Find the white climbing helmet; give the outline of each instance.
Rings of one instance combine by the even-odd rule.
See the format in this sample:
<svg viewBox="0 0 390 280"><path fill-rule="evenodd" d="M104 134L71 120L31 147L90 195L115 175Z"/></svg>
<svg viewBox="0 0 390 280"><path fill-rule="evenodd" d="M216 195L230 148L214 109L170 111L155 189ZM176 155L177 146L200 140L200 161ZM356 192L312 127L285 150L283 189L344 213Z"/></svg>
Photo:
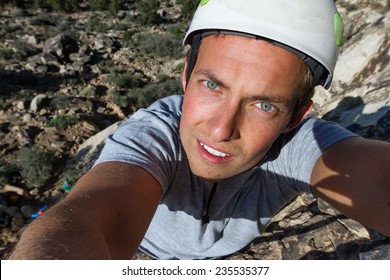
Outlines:
<svg viewBox="0 0 390 280"><path fill-rule="evenodd" d="M314 86L321 85L328 90L332 80L338 52L338 46L342 45L343 29L342 19L337 11L334 0L202 0L194 16L188 31L184 39L184 44L198 45L201 38L211 34L221 33L236 34L253 37L261 37L268 40L297 54L309 64L313 75ZM193 40L199 40L198 44Z"/></svg>

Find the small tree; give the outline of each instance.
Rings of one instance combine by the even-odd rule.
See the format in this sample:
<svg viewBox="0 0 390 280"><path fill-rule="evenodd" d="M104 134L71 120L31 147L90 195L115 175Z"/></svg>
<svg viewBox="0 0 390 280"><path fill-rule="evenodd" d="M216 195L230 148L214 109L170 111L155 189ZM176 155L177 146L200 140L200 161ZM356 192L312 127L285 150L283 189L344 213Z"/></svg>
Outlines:
<svg viewBox="0 0 390 280"><path fill-rule="evenodd" d="M123 2L123 0L111 0L111 2L108 8L109 11L114 15L116 15L118 11L122 6Z"/></svg>
<svg viewBox="0 0 390 280"><path fill-rule="evenodd" d="M54 167L54 153L49 151L44 150L33 145L30 149L26 147L21 149L18 154L17 159L17 164L21 175L25 181L28 188L40 188L44 186L47 181L51 178Z"/></svg>

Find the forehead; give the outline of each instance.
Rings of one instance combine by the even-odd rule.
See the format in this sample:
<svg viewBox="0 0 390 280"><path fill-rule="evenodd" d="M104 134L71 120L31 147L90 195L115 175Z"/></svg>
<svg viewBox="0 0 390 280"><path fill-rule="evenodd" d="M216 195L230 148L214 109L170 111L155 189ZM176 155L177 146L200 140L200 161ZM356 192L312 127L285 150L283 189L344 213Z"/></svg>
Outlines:
<svg viewBox="0 0 390 280"><path fill-rule="evenodd" d="M230 52L234 53L238 56L246 55L247 54L251 55L251 61L267 58L274 58L275 62L292 65L294 67L298 66L304 63L297 55L279 46L273 44L269 41L261 39L255 39L248 37L236 35L222 34L217 34L208 36L202 39L201 44L199 48L198 55L205 51L215 51L218 53Z"/></svg>
<svg viewBox="0 0 390 280"><path fill-rule="evenodd" d="M224 82L228 84L233 82L236 83L244 82L249 89L270 93L274 92L287 93L295 92L303 76L304 62L296 55L282 48L263 40L257 40L241 36L233 35L212 35L203 39L198 54L198 60L195 67L194 72L207 70Z"/></svg>

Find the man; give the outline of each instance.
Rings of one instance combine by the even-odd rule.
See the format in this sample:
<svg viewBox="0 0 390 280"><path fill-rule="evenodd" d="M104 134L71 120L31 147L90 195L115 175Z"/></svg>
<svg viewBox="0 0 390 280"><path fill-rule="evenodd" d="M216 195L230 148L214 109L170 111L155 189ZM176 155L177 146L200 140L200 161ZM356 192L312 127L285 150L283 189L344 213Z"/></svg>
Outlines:
<svg viewBox="0 0 390 280"><path fill-rule="evenodd" d="M308 191L324 199L345 214L385 234L390 236L390 181L388 169L390 162L390 144L363 139L332 123L306 118L311 109L313 86L321 85L328 89L331 82L341 33L340 18L332 0L313 1L309 0L263 1L210 0L201 2L185 39L191 46L182 80L185 95L168 97L135 114L120 127L116 133L107 139L106 145L94 167L80 180L70 194L33 223L26 229L12 257L26 259L123 259L130 258L138 248L156 258L169 259L195 259L220 257L236 252L261 234L271 217L300 192Z"/></svg>

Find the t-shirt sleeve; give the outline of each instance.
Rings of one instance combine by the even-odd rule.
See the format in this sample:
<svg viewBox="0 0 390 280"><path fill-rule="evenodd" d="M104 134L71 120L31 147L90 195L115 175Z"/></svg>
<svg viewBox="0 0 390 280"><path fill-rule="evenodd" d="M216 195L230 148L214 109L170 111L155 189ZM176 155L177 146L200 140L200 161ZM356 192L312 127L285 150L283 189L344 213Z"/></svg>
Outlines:
<svg viewBox="0 0 390 280"><path fill-rule="evenodd" d="M347 138L359 136L335 123L313 118L308 118L292 131L281 136L272 147L268 155L267 166L267 170L271 169L279 178L279 185L289 189L293 192L310 192L310 182L313 169L318 158L330 147L336 143Z"/></svg>
<svg viewBox="0 0 390 280"><path fill-rule="evenodd" d="M122 123L116 132L107 138L105 145L95 165L103 162L112 161L126 162L141 167L152 175L160 184L164 193L171 182L174 175L180 153L181 146L178 134L178 121L180 113L177 102L173 102L172 97L158 102L147 109L142 109L138 111L131 117Z"/></svg>

